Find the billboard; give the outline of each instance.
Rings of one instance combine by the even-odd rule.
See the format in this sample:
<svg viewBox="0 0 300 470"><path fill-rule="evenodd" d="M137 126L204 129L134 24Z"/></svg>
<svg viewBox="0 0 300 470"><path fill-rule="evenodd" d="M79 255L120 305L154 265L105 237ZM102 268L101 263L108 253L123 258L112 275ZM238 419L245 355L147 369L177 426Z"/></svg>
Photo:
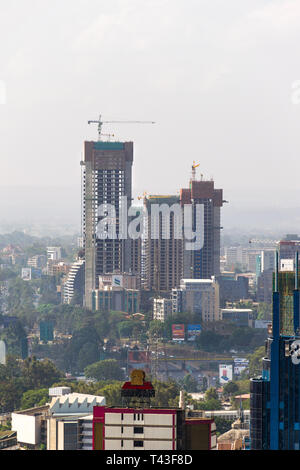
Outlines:
<svg viewBox="0 0 300 470"><path fill-rule="evenodd" d="M112 278L112 287L123 287L123 276L121 275L113 275Z"/></svg>
<svg viewBox="0 0 300 470"><path fill-rule="evenodd" d="M148 350L128 350L127 361L127 373L129 376L133 369L142 369L146 374L150 374L151 372L151 352Z"/></svg>
<svg viewBox="0 0 300 470"><path fill-rule="evenodd" d="M189 324L187 328L187 331L188 341L195 341L196 337L200 335L201 331L201 325L199 324Z"/></svg>
<svg viewBox="0 0 300 470"><path fill-rule="evenodd" d="M184 341L185 339L185 325L183 324L173 324L172 327L172 337L173 341Z"/></svg>
<svg viewBox="0 0 300 470"><path fill-rule="evenodd" d="M32 276L35 279L40 279L42 276L42 270L38 268L31 268Z"/></svg>
<svg viewBox="0 0 300 470"><path fill-rule="evenodd" d="M24 281L28 281L31 280L31 268L22 268L22 274L21 276Z"/></svg>
<svg viewBox="0 0 300 470"><path fill-rule="evenodd" d="M44 342L53 341L54 339L54 326L53 322L49 321L41 321L39 327L40 325L40 341L46 341Z"/></svg>
<svg viewBox="0 0 300 470"><path fill-rule="evenodd" d="M232 381L233 375L233 367L232 365L220 364L219 367L219 381L222 385Z"/></svg>
<svg viewBox="0 0 300 470"><path fill-rule="evenodd" d="M248 368L249 366L249 360L248 360L244 358L235 358L234 361L234 374L236 375L240 375L242 371Z"/></svg>
<svg viewBox="0 0 300 470"><path fill-rule="evenodd" d="M280 271L294 271L294 259L281 259L280 262Z"/></svg>

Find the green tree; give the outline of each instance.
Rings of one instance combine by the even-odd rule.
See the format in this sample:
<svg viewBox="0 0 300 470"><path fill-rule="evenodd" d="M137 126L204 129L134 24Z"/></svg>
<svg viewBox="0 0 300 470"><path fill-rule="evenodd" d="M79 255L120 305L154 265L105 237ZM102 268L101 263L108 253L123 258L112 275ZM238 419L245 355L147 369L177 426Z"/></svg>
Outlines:
<svg viewBox="0 0 300 470"><path fill-rule="evenodd" d="M88 342L83 345L78 353L77 366L78 371L82 371L89 365L95 362L99 357L100 352L99 351L99 347L96 343L92 342Z"/></svg>
<svg viewBox="0 0 300 470"><path fill-rule="evenodd" d="M24 384L26 389L37 389L41 388L50 387L53 383L57 381L62 377L62 373L57 369L53 362L48 359L46 359L39 361L34 357L31 357L24 360L21 367L23 379Z"/></svg>
<svg viewBox="0 0 300 470"><path fill-rule="evenodd" d="M133 330L135 326L135 322L133 320L129 320L127 321L123 321L119 323L118 324L118 329L120 337L127 338L132 336L133 334Z"/></svg>
<svg viewBox="0 0 300 470"><path fill-rule="evenodd" d="M154 320L150 322L150 324L147 333L149 337L156 337L160 338L164 336L165 327L164 323L158 320Z"/></svg>
<svg viewBox="0 0 300 470"><path fill-rule="evenodd" d="M235 420L230 420L219 417L214 417L214 421L216 425L216 432L217 436L219 436L225 433L230 430L231 430L233 421Z"/></svg>
<svg viewBox="0 0 300 470"><path fill-rule="evenodd" d="M41 294L40 302L43 304L59 304L60 300L57 294L57 287L58 279L55 278L57 277L51 276L44 276L39 280L40 288L39 286L40 296Z"/></svg>
<svg viewBox="0 0 300 470"><path fill-rule="evenodd" d="M24 385L23 385L21 368L19 363L14 356L8 355L6 359L6 365L0 364L0 412L7 412L15 410L19 406L20 402L20 398L24 389Z"/></svg>
<svg viewBox="0 0 300 470"><path fill-rule="evenodd" d="M205 400L218 399L218 396L216 388L212 387L211 387L207 389L205 393Z"/></svg>
<svg viewBox="0 0 300 470"><path fill-rule="evenodd" d="M155 379L152 382L156 393L155 398L151 399L152 406L165 407L174 406L178 407L179 401L179 397L180 389L179 385L175 381L171 380L164 382L159 381Z"/></svg>
<svg viewBox="0 0 300 470"><path fill-rule="evenodd" d="M21 400L21 409L23 410L27 409L32 408L35 406L41 406L47 403L49 399L49 389L39 389L37 390L29 390L23 393Z"/></svg>
<svg viewBox="0 0 300 470"><path fill-rule="evenodd" d="M14 356L21 357L21 343L23 339L26 339L26 333L23 326L21 321L19 319L18 321L9 325L8 328L3 329L0 333L0 339L4 340L6 344L8 354Z"/></svg>
<svg viewBox="0 0 300 470"><path fill-rule="evenodd" d="M107 406L111 407L112 406L120 406L122 403L121 392L122 382L117 382L104 386L103 388L99 389L98 394L105 397Z"/></svg>
<svg viewBox="0 0 300 470"><path fill-rule="evenodd" d="M194 378L192 374L186 374L183 379L179 381L180 386L187 392L190 393L197 392L198 390L198 383L196 379Z"/></svg>
<svg viewBox="0 0 300 470"><path fill-rule="evenodd" d="M213 410L220 410L222 409L222 405L219 399L213 398L209 398L211 399L201 400L194 402L195 409L202 410L210 411Z"/></svg>
<svg viewBox="0 0 300 470"><path fill-rule="evenodd" d="M97 362L86 367L84 371L86 377L93 378L99 381L102 380L118 380L122 379L124 375L123 371L116 360L112 359L109 359Z"/></svg>
<svg viewBox="0 0 300 470"><path fill-rule="evenodd" d="M16 278L17 277L17 273L11 269L9 268L3 268L5 269L1 269L0 274L0 282L5 281Z"/></svg>
<svg viewBox="0 0 300 470"><path fill-rule="evenodd" d="M265 348L266 347L262 346L253 351L255 352L249 356L249 373L250 377L254 377L258 375L261 375L262 367L262 360L265 354Z"/></svg>
<svg viewBox="0 0 300 470"><path fill-rule="evenodd" d="M259 304L257 310L257 319L260 320L271 320L272 316L272 307L271 305L267 303L262 302L260 303Z"/></svg>
<svg viewBox="0 0 300 470"><path fill-rule="evenodd" d="M68 344L65 353L65 363L66 369L76 372L83 371L85 367L94 362L96 362L99 357L100 347L103 346L103 341L99 337L98 333L93 326L89 325L90 326L85 326L75 331L70 342Z"/></svg>
<svg viewBox="0 0 300 470"><path fill-rule="evenodd" d="M7 355L5 364L0 364L0 380L5 381L7 381L15 379L21 377L22 374L21 369L20 363L17 361L16 357L11 355Z"/></svg>
<svg viewBox="0 0 300 470"><path fill-rule="evenodd" d="M34 291L32 287L30 282L24 281L20 278L16 278L9 281L8 295L8 307L11 312L19 308L27 308L31 309L34 308Z"/></svg>
<svg viewBox="0 0 300 470"><path fill-rule="evenodd" d="M22 392L21 386L19 382L9 381L0 381L0 412L9 412L13 411L19 407L20 403L20 399Z"/></svg>
<svg viewBox="0 0 300 470"><path fill-rule="evenodd" d="M231 381L224 385L223 390L223 394L226 396L230 396L235 394L239 391L239 387L238 384L233 381Z"/></svg>
<svg viewBox="0 0 300 470"><path fill-rule="evenodd" d="M195 343L197 348L208 352L216 352L220 350L220 346L219 346L223 338L223 336L216 333L216 332L209 330L205 331L202 331L201 333L196 339Z"/></svg>
<svg viewBox="0 0 300 470"><path fill-rule="evenodd" d="M234 382L238 385L239 391L238 389L238 394L246 394L250 392L250 382L249 378L242 379L241 377L241 379L236 382Z"/></svg>

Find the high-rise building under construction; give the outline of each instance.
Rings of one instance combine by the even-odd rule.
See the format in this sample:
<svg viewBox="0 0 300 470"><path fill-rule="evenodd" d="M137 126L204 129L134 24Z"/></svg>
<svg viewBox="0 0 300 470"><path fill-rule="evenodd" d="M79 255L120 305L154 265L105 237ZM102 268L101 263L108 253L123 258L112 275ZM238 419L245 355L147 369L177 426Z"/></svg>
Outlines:
<svg viewBox="0 0 300 470"><path fill-rule="evenodd" d="M92 291L98 288L98 276L107 273L129 272L131 265L131 240L127 238L127 228L121 220L122 205L130 207L132 199L132 180L133 142L119 142L89 141L84 143L84 159L81 163L83 168L82 181L82 226L85 255L85 304L86 308L92 308ZM114 214L111 221L115 229L115 236L111 236L108 230L106 237L99 235L97 228L104 218L111 215L111 208L114 208ZM124 218L125 224L128 219Z"/></svg>
<svg viewBox="0 0 300 470"><path fill-rule="evenodd" d="M179 202L179 196L173 195L147 195L144 199L144 209L146 219L144 225L145 239L143 242L143 273L144 280L143 285L146 290L151 290L163 292L169 292L180 283L182 276L182 239L176 237L176 233L182 236L182 226L176 228L176 217L179 209L181 221L181 210ZM159 210L155 215L154 211L155 207Z"/></svg>
<svg viewBox="0 0 300 470"><path fill-rule="evenodd" d="M168 291L179 286L182 279L209 279L220 274L220 255L221 209L223 202L223 189L215 189L213 181L197 181L193 178L188 189L180 189L180 195L167 196L157 195L145 195L144 204L147 220L143 253L144 265L143 273L145 281L144 285L147 290ZM153 217L153 206L160 206L160 211ZM185 215L188 206L190 210L190 221ZM201 216L198 220L198 207L200 207ZM186 224L190 229L189 233Z"/></svg>
<svg viewBox="0 0 300 470"><path fill-rule="evenodd" d="M196 208L198 204L202 209L202 216L200 220L203 232L203 243L201 248L193 250L188 249L184 249L183 256L183 278L190 279L209 279L220 274L220 244L221 222L221 208L224 202L222 189L215 189L213 180L208 181L191 179L189 188L180 190L180 200L181 206L192 205L192 228L194 232L200 228L197 225Z"/></svg>

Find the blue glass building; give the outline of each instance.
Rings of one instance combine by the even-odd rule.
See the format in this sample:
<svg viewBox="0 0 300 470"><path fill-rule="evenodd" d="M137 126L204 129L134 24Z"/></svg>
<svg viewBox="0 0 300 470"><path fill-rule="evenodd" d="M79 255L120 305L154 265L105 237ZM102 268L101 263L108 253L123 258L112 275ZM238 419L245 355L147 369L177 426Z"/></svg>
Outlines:
<svg viewBox="0 0 300 470"><path fill-rule="evenodd" d="M299 450L300 446L300 342L299 319L299 288L298 253L295 260L295 268L293 272L278 272L278 254L276 258L276 267L274 275L273 294L273 310L272 327L266 343L261 377L250 379L250 430L251 450Z"/></svg>

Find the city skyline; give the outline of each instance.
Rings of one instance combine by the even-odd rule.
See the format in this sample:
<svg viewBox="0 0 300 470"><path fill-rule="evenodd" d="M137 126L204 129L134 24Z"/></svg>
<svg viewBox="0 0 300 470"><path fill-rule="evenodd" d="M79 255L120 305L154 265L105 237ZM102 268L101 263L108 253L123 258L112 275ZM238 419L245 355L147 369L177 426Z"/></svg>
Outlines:
<svg viewBox="0 0 300 470"><path fill-rule="evenodd" d="M52 0L0 1L0 158L0 450L94 451L109 464L190 464L197 456L193 450L242 451L273 450L300 450L300 191L299 180L300 64L297 60L300 37L300 0ZM145 451L140 457L121 457L127 451ZM115 451L106 458L105 451Z"/></svg>
<svg viewBox="0 0 300 470"><path fill-rule="evenodd" d="M237 212L243 226L248 226L240 215L242 208L267 214L278 209L298 209L299 193L297 181L298 167L299 78L300 68L296 62L300 17L300 8L296 1L233 1L225 6L219 1L189 1L188 6L180 0L143 2L114 0L108 3L91 1L88 8L82 1L60 3L45 1L42 7L30 0L24 5L8 4L3 10L0 40L6 47L0 69L0 80L3 85L0 110L2 170L0 183L3 190L11 193L9 204L16 219L43 209L42 203L38 206L29 193L42 187L71 188L76 195L80 175L79 162L82 157L82 141L96 138L96 129L88 126L88 120L97 119L100 112L106 120L155 120L156 126L120 125L105 125L104 132L115 133L115 140L135 142L135 165L133 173L134 197L140 196L143 192L172 194L188 178L193 159L200 163L200 172L224 188L230 203L224 212L224 221L233 219ZM6 27L13 20L15 26L13 35ZM10 145L17 138L23 145ZM29 199L22 211L23 197ZM118 71L121 67L124 72L121 81ZM41 38L42 48L36 40L37 35ZM14 194L16 186L23 195ZM269 226L277 224L272 219ZM152 172L157 166L160 172ZM70 205L67 212L74 210Z"/></svg>

